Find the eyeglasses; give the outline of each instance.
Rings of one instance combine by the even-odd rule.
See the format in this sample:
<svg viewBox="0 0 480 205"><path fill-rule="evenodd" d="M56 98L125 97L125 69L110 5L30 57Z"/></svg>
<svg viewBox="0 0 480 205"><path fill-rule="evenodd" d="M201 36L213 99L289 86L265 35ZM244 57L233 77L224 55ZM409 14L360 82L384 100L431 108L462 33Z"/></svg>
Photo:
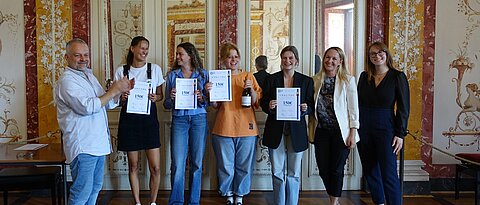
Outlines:
<svg viewBox="0 0 480 205"><path fill-rule="evenodd" d="M377 52L373 52L369 53L369 56L372 58L376 57L378 55L382 56L383 55L386 53L385 50L381 50Z"/></svg>

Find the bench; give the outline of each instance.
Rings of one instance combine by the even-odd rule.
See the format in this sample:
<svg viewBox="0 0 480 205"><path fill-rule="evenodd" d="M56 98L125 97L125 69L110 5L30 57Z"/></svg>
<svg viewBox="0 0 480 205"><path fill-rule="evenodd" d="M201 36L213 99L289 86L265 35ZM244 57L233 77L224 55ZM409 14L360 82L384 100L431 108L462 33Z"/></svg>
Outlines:
<svg viewBox="0 0 480 205"><path fill-rule="evenodd" d="M37 189L43 189L50 188L51 192L51 204L56 205L56 196L58 196L59 203L61 203L61 194L57 193L62 189L59 189L61 180L61 168L57 166L41 167L27 166L29 167L10 167L4 168L0 170L0 191L3 191L3 199L5 205L9 204L8 203L8 191L32 190Z"/></svg>
<svg viewBox="0 0 480 205"><path fill-rule="evenodd" d="M463 171L468 170L473 170L474 172L475 184L475 205L479 205L480 201L480 165L475 164L470 162L473 162L480 163L480 153L459 153L454 156L456 156L467 160L463 160L459 159L462 163L456 165L455 187L455 199L459 199L459 186L461 178L460 176ZM470 161L465 161L468 160Z"/></svg>

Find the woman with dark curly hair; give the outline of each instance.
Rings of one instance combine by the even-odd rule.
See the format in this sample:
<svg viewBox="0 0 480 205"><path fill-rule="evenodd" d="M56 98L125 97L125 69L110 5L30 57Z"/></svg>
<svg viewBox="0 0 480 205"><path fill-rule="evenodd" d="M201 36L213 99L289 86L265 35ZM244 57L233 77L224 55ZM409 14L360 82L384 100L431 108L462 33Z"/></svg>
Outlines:
<svg viewBox="0 0 480 205"><path fill-rule="evenodd" d="M203 67L203 63L199 56L198 52L194 45L188 42L185 42L178 45L176 49L176 60L172 69L167 75L166 91L167 95L163 105L167 109L172 109L172 118L170 146L171 156L171 189L170 198L168 204L174 205L175 204L184 205L184 199L185 166L187 158L189 158L189 193L188 204L200 204L200 197L202 173L202 161L205 149L206 138L208 130L206 109L207 105L204 89L205 84L208 78L208 73ZM197 99L197 109L176 109L174 106L177 92L176 87L176 79L197 79L197 89L195 92Z"/></svg>

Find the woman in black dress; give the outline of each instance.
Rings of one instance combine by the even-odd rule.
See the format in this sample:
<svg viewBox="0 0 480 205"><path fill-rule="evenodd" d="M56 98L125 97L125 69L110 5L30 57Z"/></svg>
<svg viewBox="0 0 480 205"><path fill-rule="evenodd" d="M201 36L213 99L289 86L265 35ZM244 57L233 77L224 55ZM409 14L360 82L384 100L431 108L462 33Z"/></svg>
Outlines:
<svg viewBox="0 0 480 205"><path fill-rule="evenodd" d="M403 139L406 134L407 123L409 114L410 103L408 82L405 74L395 69L392 64L393 59L386 45L380 42L375 42L368 48L368 65L360 77L358 85L358 93L360 113L360 125L359 133L360 139L358 146L364 174L370 189L374 204L385 204L385 200L388 205L399 205L402 203L400 186L400 182L397 173L397 155L403 147Z"/></svg>
<svg viewBox="0 0 480 205"><path fill-rule="evenodd" d="M118 68L115 74L115 79L121 79L125 76L138 82L146 82L151 84L152 90L148 97L151 102L149 115L143 114L127 113L127 103L129 92L122 94L121 99L123 106L121 111L118 129L118 150L127 152L129 171L129 179L132 192L136 204L140 204L138 170L139 172L139 151L145 150L148 162L150 174L150 193L151 205L155 205L160 179L160 154L159 149L160 145L159 124L157 117L157 112L155 103L163 99L162 86L164 82L161 68L157 65L146 62L149 46L149 42L144 36L138 36L132 39L127 58L127 64Z"/></svg>

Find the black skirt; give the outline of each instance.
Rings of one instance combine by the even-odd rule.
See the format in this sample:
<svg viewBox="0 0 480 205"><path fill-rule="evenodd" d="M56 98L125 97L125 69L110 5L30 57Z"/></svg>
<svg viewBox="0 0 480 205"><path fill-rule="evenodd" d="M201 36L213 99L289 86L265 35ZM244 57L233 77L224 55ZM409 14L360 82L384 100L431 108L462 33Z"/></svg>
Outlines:
<svg viewBox="0 0 480 205"><path fill-rule="evenodd" d="M157 111L156 106L154 102L152 102L150 111L150 115L138 114L130 113L126 113L126 104L122 107L120 115L118 130L118 151L131 151L146 150L160 147L160 143L159 124L157 116Z"/></svg>

